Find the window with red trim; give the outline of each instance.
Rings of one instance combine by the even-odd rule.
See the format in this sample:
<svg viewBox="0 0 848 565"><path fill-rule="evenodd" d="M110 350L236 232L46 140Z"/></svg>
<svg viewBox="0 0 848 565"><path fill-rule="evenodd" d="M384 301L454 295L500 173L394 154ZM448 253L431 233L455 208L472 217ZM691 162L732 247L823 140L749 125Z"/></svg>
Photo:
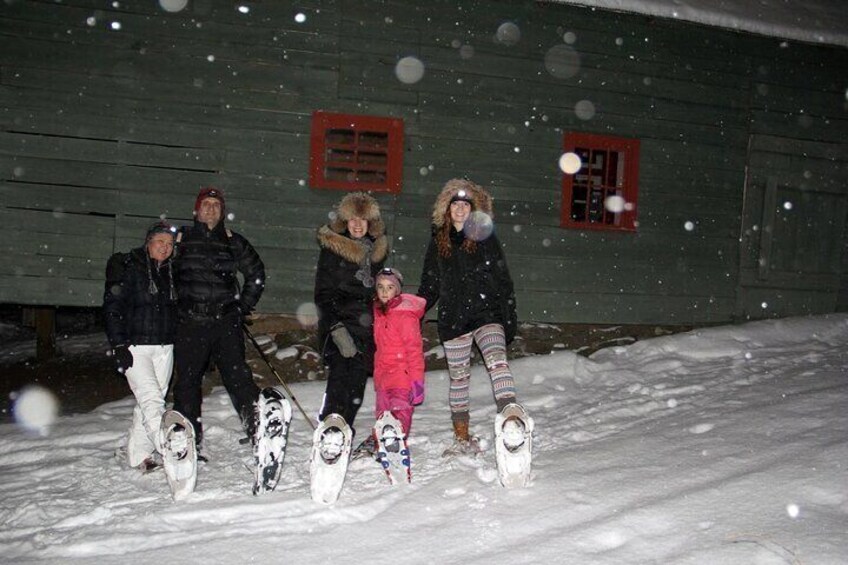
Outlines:
<svg viewBox="0 0 848 565"><path fill-rule="evenodd" d="M561 227L581 229L624 230L632 231L636 229L636 220L638 188L639 139L634 139L582 133L566 133L564 137L564 149L566 154L561 162L565 173L562 188Z"/></svg>
<svg viewBox="0 0 848 565"><path fill-rule="evenodd" d="M346 190L364 190L395 193L400 192L402 184L403 134L403 120L398 118L353 115L314 111L312 119L310 162L310 185L315 188Z"/></svg>

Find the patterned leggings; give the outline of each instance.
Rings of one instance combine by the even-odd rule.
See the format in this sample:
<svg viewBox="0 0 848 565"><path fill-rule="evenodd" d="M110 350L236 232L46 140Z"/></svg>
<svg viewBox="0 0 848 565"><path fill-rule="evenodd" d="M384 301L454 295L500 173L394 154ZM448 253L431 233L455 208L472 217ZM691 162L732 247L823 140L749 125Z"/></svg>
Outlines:
<svg viewBox="0 0 848 565"><path fill-rule="evenodd" d="M450 379L449 402L453 421L469 421L469 386L471 371L471 350L475 340L480 350L491 381L495 399L498 410L515 400L516 394L514 381L506 357L506 342L503 326L499 324L488 324L468 333L443 343L448 365Z"/></svg>

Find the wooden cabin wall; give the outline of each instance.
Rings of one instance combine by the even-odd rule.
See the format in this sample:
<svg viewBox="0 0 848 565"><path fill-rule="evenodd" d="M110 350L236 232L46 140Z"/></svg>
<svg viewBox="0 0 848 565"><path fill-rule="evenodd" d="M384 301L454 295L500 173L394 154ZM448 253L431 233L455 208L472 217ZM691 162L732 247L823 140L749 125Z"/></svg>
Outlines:
<svg viewBox="0 0 848 565"><path fill-rule="evenodd" d="M751 273L763 250L744 233L761 222L768 173L781 170L829 185L825 201L837 206L845 203L845 86L834 79L846 66L846 48L805 45L679 22L550 3L359 0L245 3L247 14L223 0L190 0L185 9L169 14L155 1L19 0L0 5L0 215L8 228L0 277L0 302L92 306L101 302L103 269L110 253L140 245L147 225L163 216L177 223L189 223L197 189L211 183L227 191L228 226L252 240L268 266L267 288L258 309L270 313L291 313L310 301L318 249L314 234L343 193L308 186L310 119L314 110L403 118L405 129L403 189L399 195L377 194L393 242L392 263L405 273L409 291L417 288L434 196L447 179L465 176L487 187L495 198L495 225L516 284L520 319L555 322L700 324L846 308L844 218L800 235L796 258L813 254L811 232L835 242L826 267L782 268L764 284ZM562 174L557 165L567 130L640 138L638 230L626 234L560 228ZM556 45L578 52L580 69L570 78L556 78L545 69L545 55ZM426 66L423 80L405 85L395 77L395 63L403 56L417 56ZM516 44L496 40L497 28L512 21L522 33ZM793 165L791 159L812 146L818 152ZM797 281L814 272L821 274L811 286ZM775 152L781 157L776 167L764 155Z"/></svg>

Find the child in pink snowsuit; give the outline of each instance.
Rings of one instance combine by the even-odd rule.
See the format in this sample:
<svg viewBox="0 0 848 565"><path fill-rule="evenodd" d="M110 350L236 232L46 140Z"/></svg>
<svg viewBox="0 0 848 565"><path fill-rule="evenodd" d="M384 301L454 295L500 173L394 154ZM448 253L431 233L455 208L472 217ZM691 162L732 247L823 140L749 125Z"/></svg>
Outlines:
<svg viewBox="0 0 848 565"><path fill-rule="evenodd" d="M410 294L401 294L403 277L396 269L384 268L376 276L376 296L374 304L374 335L376 347L374 362L374 385L376 393L375 415L378 419L383 411L389 410L402 424L405 436L409 435L414 407L424 401L424 363L421 321L425 311L426 302L423 298Z"/></svg>

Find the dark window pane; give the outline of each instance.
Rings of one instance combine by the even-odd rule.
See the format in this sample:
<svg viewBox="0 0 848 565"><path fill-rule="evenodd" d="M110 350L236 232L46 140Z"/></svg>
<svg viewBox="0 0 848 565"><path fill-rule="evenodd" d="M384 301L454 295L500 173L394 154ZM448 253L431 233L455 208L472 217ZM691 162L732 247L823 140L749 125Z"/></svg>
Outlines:
<svg viewBox="0 0 848 565"><path fill-rule="evenodd" d="M355 142L355 131L348 129L330 129L326 131L325 140L327 144L346 145L353 145Z"/></svg>
<svg viewBox="0 0 848 565"><path fill-rule="evenodd" d="M354 151L341 149L327 148L326 154L326 158L328 162L348 162L353 163L356 159Z"/></svg>
<svg viewBox="0 0 848 565"><path fill-rule="evenodd" d="M359 135L358 145L362 148L375 149L384 149L388 147L388 134L380 132L361 132Z"/></svg>

